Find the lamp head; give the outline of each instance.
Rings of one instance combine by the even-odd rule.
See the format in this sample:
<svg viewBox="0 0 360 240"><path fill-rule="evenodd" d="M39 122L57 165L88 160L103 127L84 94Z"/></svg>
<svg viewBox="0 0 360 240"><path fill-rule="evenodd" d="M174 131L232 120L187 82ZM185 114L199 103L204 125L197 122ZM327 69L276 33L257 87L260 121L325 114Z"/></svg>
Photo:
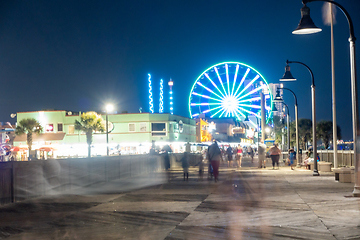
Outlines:
<svg viewBox="0 0 360 240"><path fill-rule="evenodd" d="M280 91L278 88L277 90L276 93L277 91L275 98L274 97L273 102L283 102L283 99L280 95Z"/></svg>
<svg viewBox="0 0 360 240"><path fill-rule="evenodd" d="M301 19L299 23L297 28L291 33L296 34L309 34L316 33L322 31L322 29L317 27L312 20L310 16L310 8L308 7L304 4L304 5L301 9Z"/></svg>
<svg viewBox="0 0 360 240"><path fill-rule="evenodd" d="M285 72L283 76L280 80L281 81L296 81L296 78L293 77L290 71L290 66L287 64L285 68Z"/></svg>

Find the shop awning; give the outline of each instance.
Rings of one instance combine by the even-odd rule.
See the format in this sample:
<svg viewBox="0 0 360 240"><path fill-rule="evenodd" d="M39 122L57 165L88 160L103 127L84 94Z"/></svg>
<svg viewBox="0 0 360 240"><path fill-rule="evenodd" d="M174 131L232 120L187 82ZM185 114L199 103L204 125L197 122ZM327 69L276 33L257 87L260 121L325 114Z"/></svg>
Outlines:
<svg viewBox="0 0 360 240"><path fill-rule="evenodd" d="M64 139L65 133L47 133L39 134L39 135L34 133L32 137L33 138L33 142L50 141L59 141ZM14 142L26 142L26 138L27 140L26 134L21 134L23 135L16 136L14 140Z"/></svg>

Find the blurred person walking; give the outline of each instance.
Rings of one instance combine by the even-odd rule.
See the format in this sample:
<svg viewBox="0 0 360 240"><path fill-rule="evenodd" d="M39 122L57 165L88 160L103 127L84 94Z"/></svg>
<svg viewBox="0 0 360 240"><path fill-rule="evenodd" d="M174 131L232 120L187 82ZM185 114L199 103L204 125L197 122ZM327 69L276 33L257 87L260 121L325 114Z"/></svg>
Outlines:
<svg viewBox="0 0 360 240"><path fill-rule="evenodd" d="M237 167L240 168L241 168L241 162L242 158L243 150L240 144L238 144L237 148L235 150L235 155L236 153L235 159L236 157Z"/></svg>
<svg viewBox="0 0 360 240"><path fill-rule="evenodd" d="M281 152L281 150L279 149L277 144L275 142L274 144L269 150L270 155L272 162L272 169L276 168L275 167L275 163L276 164L278 169L279 169L279 160Z"/></svg>
<svg viewBox="0 0 360 240"><path fill-rule="evenodd" d="M288 163L291 168L291 170L294 170L294 161L296 158L296 153L292 147L290 150L289 148L288 155Z"/></svg>
<svg viewBox="0 0 360 240"><path fill-rule="evenodd" d="M218 180L218 176L220 161L222 160L221 151L218 145L216 140L208 147L207 156L207 157L209 160L213 169L213 173L215 181L216 183Z"/></svg>
<svg viewBox="0 0 360 240"><path fill-rule="evenodd" d="M248 154L251 158L251 162L253 162L254 152L253 148L250 146L247 147L247 152Z"/></svg>

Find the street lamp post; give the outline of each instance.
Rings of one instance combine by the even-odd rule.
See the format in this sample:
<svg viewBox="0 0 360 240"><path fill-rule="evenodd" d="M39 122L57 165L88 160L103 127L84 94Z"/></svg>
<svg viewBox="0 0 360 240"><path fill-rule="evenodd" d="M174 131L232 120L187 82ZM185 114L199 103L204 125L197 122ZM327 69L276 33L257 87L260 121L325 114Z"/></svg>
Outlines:
<svg viewBox="0 0 360 240"><path fill-rule="evenodd" d="M347 19L349 26L350 38L349 36L350 52L350 59L351 81L352 109L352 114L353 136L353 145L355 165L355 184L353 192L353 196L360 197L360 177L358 173L360 166L360 157L358 153L358 149L359 149L357 145L359 141L359 134L360 134L358 118L358 104L357 87L356 64L355 38L354 31L353 23L351 18L345 8L336 2L331 0L302 0L304 7L309 8L305 5L309 2L317 1L328 2L335 5L343 12ZM302 18L297 29L292 34L308 34L320 31L311 31L312 28L306 24L302 24L304 17L311 20L309 10L306 16L302 16Z"/></svg>
<svg viewBox="0 0 360 240"><path fill-rule="evenodd" d="M296 141L296 153L297 163L297 167L300 167L300 162L301 158L299 154L300 154L299 137L299 130L298 115L298 111L297 98L295 94L291 89L282 87L280 88L278 88L275 99L272 101L279 102L283 102L283 100L280 95L279 90L280 89L287 90L293 94L295 101L295 123Z"/></svg>
<svg viewBox="0 0 360 240"><path fill-rule="evenodd" d="M312 70L305 64L301 62L297 61L288 61L287 59L286 63L285 72L284 76L279 80L282 81L293 81L297 80L291 75L289 63L297 63L302 65L306 67L308 70L311 76L312 86L311 84L312 104L312 126L313 144L314 166L313 176L319 176L319 174L317 164L317 148L316 141L317 143L316 132L316 119L315 98L315 89L314 76Z"/></svg>
<svg viewBox="0 0 360 240"><path fill-rule="evenodd" d="M289 118L289 109L287 104L282 101L282 102L286 108L287 110L287 150L291 149L290 148L290 126L289 121L290 123ZM275 103L273 103L273 107L272 108L274 112L278 111L275 106ZM280 99L274 99L275 101Z"/></svg>
<svg viewBox="0 0 360 240"><path fill-rule="evenodd" d="M107 156L109 156L109 148L108 133L109 133L108 128L108 113L112 111L113 109L113 105L109 104L106 107L106 140L107 152Z"/></svg>
<svg viewBox="0 0 360 240"><path fill-rule="evenodd" d="M289 121L290 123L289 118L290 114L289 113L289 109L287 104L283 102L283 103L286 107L287 111L287 149L289 152L290 146L290 126Z"/></svg>
<svg viewBox="0 0 360 240"><path fill-rule="evenodd" d="M297 98L295 94L291 89L282 87L277 89L280 89L287 90L291 92L293 94L295 102L295 115L296 139L296 145L297 151L296 149L297 163L297 167L300 167L300 161L301 159L299 153L299 140L298 123L298 109ZM274 100L275 101L280 101L282 102L283 100L280 95L278 90L277 93L277 94Z"/></svg>

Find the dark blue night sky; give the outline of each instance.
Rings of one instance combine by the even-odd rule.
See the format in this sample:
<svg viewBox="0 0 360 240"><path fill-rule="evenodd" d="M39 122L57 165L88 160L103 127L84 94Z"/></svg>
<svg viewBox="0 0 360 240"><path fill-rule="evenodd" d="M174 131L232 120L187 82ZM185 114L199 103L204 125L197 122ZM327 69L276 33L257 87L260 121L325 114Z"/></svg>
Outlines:
<svg viewBox="0 0 360 240"><path fill-rule="evenodd" d="M171 77L174 81L175 114L188 116L188 96L195 80L204 70L217 63L227 61L235 61L242 62L258 70L269 83L278 83L278 79L283 76L286 59L305 62L313 71L315 76L317 111L317 120L331 120L331 90L330 27L325 25L322 20L322 2L309 3L312 18L317 26L323 29L321 33L301 36L290 34L298 25L300 17L301 0L251 1L225 0L221 1L207 0L179 1L152 0L121 1L0 1L0 75L2 90L0 105L0 121L9 121L11 112L34 111L49 109L80 111L101 111L106 102L114 102L118 111L138 112L139 107L148 112L147 91L147 74L152 73L155 89L161 77L166 84ZM350 91L349 32L348 25L344 15L338 10L336 17L335 34L335 49L337 109L337 121L341 128L344 139L351 139L351 102ZM292 64L291 71L298 81L284 84L295 92L299 100L299 118L311 118L311 79L307 69L300 65ZM360 37L360 0L336 0L351 14L355 27L355 36ZM285 92L285 100L290 107L294 105L293 96ZM356 58L360 58L358 45ZM155 99L155 110L159 109ZM290 115L294 116L293 106Z"/></svg>

